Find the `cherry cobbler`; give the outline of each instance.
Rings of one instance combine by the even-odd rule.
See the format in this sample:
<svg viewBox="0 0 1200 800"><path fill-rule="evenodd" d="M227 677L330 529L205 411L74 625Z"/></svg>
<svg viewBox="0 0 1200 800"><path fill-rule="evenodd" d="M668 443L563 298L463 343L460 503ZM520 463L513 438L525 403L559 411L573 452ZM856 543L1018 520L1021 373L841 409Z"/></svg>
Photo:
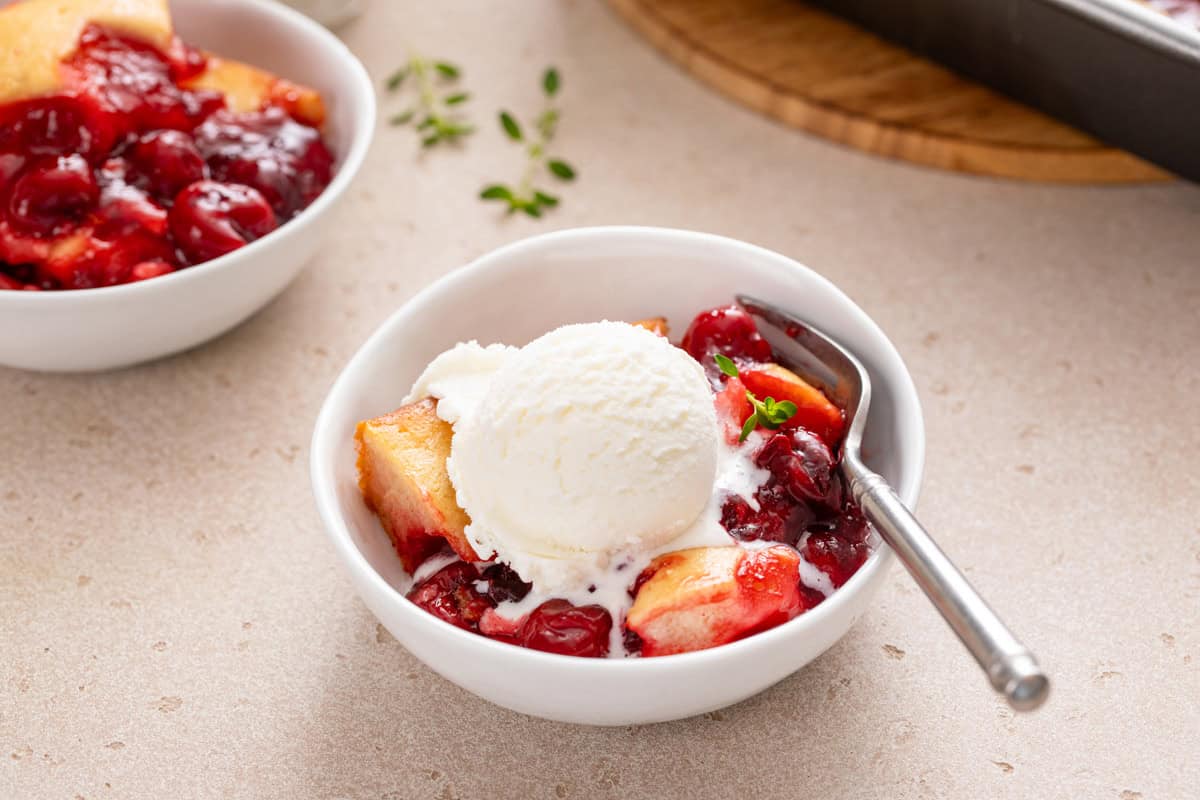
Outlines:
<svg viewBox="0 0 1200 800"><path fill-rule="evenodd" d="M875 539L836 471L845 416L820 390L781 364L749 314L737 305L706 310L694 319L677 347L669 344L666 320L566 326L522 348L462 344L432 362L403 407L357 425L359 484L367 505L377 514L413 584L406 594L414 604L449 624L492 639L547 652L588 657L658 656L715 647L776 626L812 609L853 576L869 555ZM655 537L597 539L594 518L646 503L637 489L666 470L670 481L655 490L667 513L652 517ZM591 486L616 493L593 509L572 481L598 463L619 465L624 457L627 469L604 468ZM669 472L688 460L695 460L699 499L685 514L670 507L691 490L691 471ZM682 394L660 394L653 383L661 377L665 383L687 382L701 405L687 406ZM558 516L547 516L542 506L556 504L561 495L568 498ZM548 489L536 485L544 469L555 470ZM604 348L613 338L628 340L628 350ZM641 472L638 462L662 455L662 460ZM676 526L660 537L655 525ZM620 375L646 368L621 384ZM488 500L493 484L501 505ZM514 405L509 391L526 396Z"/></svg>
<svg viewBox="0 0 1200 800"><path fill-rule="evenodd" d="M319 93L250 66L191 48L173 34L166 0L23 0L0 10L0 290L86 289L140 281L213 259L270 233L309 205L330 182L334 162L320 131L326 115Z"/></svg>

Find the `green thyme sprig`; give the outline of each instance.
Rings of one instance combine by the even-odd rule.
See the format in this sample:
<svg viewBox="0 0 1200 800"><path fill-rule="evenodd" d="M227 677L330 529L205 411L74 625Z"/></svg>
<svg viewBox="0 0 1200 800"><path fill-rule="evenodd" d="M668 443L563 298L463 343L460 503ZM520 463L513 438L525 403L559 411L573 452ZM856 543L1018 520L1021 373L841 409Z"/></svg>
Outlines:
<svg viewBox="0 0 1200 800"><path fill-rule="evenodd" d="M455 84L462 75L461 68L449 62L430 60L415 54L385 80L385 87L389 93L397 93L408 81L415 87L414 106L390 117L388 121L392 126L403 126L415 121L415 129L420 136L422 146L427 148L442 143L455 143L476 130L465 120L457 108L470 99L470 93L463 91L444 91L446 84Z"/></svg>
<svg viewBox="0 0 1200 800"><path fill-rule="evenodd" d="M535 180L545 170L560 181L572 181L576 176L576 170L566 161L549 155L549 147L554 138L561 115L553 102L562 84L557 70L552 67L543 72L542 86L545 103L543 109L534 122L528 136L514 115L508 111L499 112L499 122L502 129L511 140L526 146L527 164L522 179L515 187L505 184L490 184L480 192L481 199L501 201L507 204L509 213L520 211L532 217L541 217L546 209L557 206L560 201L558 197L535 185Z"/></svg>
<svg viewBox="0 0 1200 800"><path fill-rule="evenodd" d="M769 396L760 401L753 393L747 390L746 395L754 410L744 425L738 441L743 442L758 425L772 430L777 429L797 412L797 404L786 400L777 402ZM740 377L736 364L727 356L720 354L714 354L714 360L721 372L730 377Z"/></svg>

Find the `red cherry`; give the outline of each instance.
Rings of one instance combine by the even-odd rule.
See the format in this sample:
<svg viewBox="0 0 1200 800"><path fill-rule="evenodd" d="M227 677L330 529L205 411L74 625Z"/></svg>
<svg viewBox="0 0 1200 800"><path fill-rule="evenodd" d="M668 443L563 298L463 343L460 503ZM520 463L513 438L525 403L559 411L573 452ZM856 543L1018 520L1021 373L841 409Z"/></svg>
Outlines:
<svg viewBox="0 0 1200 800"><path fill-rule="evenodd" d="M800 552L805 559L828 575L835 588L843 585L858 569L865 561L870 551L864 542L853 542L839 536L833 531L811 533Z"/></svg>
<svg viewBox="0 0 1200 800"><path fill-rule="evenodd" d="M275 216L270 206L258 191L248 186L204 180L191 184L179 193L169 214L170 229L178 246L191 263L198 263L219 257L271 232L277 225Z"/></svg>
<svg viewBox="0 0 1200 800"><path fill-rule="evenodd" d="M207 177L207 170L204 161L191 136L183 132L169 129L153 131L138 138L129 150L127 156L135 174L149 191L162 199L171 200L186 186Z"/></svg>
<svg viewBox="0 0 1200 800"><path fill-rule="evenodd" d="M756 464L770 471L774 477L796 501L816 505L827 511L836 512L841 506L841 485L834 472L834 458L829 448L819 437L805 429L797 428L790 431L774 433L765 443L755 457Z"/></svg>
<svg viewBox="0 0 1200 800"><path fill-rule="evenodd" d="M13 183L8 202L8 216L15 224L35 234L46 236L61 232L77 223L83 215L94 207L99 197L99 187L90 166L82 156L74 154L44 159L27 168Z"/></svg>
<svg viewBox="0 0 1200 800"><path fill-rule="evenodd" d="M459 561L450 564L416 585L409 591L407 598L426 611L449 623L468 630L478 631L478 625L485 612L492 608L492 604L475 590L474 585L481 578L478 569L471 563Z"/></svg>
<svg viewBox="0 0 1200 800"><path fill-rule="evenodd" d="M585 657L604 657L608 653L612 619L608 611L599 605L574 606L566 600L556 599L545 602L532 611L523 623L517 634L518 642L525 647L546 652Z"/></svg>
<svg viewBox="0 0 1200 800"><path fill-rule="evenodd" d="M704 366L713 375L719 374L712 357L714 353L720 353L736 360L756 362L766 362L772 360L771 346L762 338L752 317L738 305L712 308L697 315L685 333L680 346Z"/></svg>
<svg viewBox="0 0 1200 800"><path fill-rule="evenodd" d="M832 532L840 539L852 544L865 543L870 535L870 529L860 507L851 501L846 506L833 525Z"/></svg>
<svg viewBox="0 0 1200 800"><path fill-rule="evenodd" d="M0 151L19 153L29 156L63 155L77 153L90 157L108 152L117 137L116 116L112 111L101 108L93 99L84 95L67 94L32 99L0 106Z"/></svg>

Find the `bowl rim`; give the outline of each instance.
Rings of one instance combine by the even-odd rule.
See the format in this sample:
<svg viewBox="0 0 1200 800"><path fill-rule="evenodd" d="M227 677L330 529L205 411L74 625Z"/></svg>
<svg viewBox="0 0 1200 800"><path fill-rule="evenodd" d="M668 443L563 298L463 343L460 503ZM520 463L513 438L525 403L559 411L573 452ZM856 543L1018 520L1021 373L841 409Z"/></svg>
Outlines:
<svg viewBox="0 0 1200 800"><path fill-rule="evenodd" d="M11 309L43 308L89 297L115 299L138 292L147 292L202 279L206 275L254 258L260 251L293 234L322 214L343 194L360 169L373 138L377 112L374 85L363 64L335 34L300 12L284 4L270 0L225 0L211 4L212 9L225 5L242 5L254 8L256 12L273 18L270 24L280 31L301 29L307 35L313 37L339 60L352 76L359 90L346 96L353 105L353 117L356 122L345 156L337 166L333 179L310 205L266 235L242 247L213 259L147 280L85 289L63 289L48 291L0 290L0 307Z"/></svg>
<svg viewBox="0 0 1200 800"><path fill-rule="evenodd" d="M855 323L872 330L901 369L896 392L912 402L913 445L909 457L912 473L905 487L895 487L903 502L915 508L924 471L926 441L922 408L910 371L886 333L844 292L821 274L785 255L735 238L684 229L647 226L620 225L570 228L523 238L490 250L418 291L385 319L350 358L329 389L316 420L310 446L310 479L317 508L328 536L352 577L361 576L378 596L392 600L417 627L459 640L465 647L478 647L498 658L526 659L546 666L572 664L574 669L596 674L614 671L646 672L694 667L768 649L821 623L825 618L840 614L853 597L884 576L895 555L883 542L853 576L817 607L773 628L710 649L646 658L583 658L544 652L500 642L453 626L420 610L374 568L354 542L347 523L339 511L333 481L325 478L326 467L332 465L336 450L332 444L335 404L346 391L352 376L377 356L409 310L446 294L452 294L463 284L524 252L572 240L617 236L656 237L660 242L720 245L742 249L760 259L774 260L782 267L807 273L845 298Z"/></svg>

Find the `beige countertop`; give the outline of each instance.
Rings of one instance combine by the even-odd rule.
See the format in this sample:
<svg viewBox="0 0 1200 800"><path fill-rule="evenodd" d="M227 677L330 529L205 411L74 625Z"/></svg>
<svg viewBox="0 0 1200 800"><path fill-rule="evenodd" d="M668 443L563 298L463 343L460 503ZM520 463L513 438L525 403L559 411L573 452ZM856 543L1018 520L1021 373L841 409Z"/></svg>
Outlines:
<svg viewBox="0 0 1200 800"><path fill-rule="evenodd" d="M0 369L0 797L21 798L266 797L310 798L907 797L1185 798L1200 782L1200 374L1193 348L1200 338L1200 189L1182 183L1113 189L1028 185L946 174L875 159L778 126L719 98L658 56L599 2L374 3L343 35L376 77L390 72L407 42L462 63L483 130L462 150L416 155L412 132L383 126L335 233L311 268L268 309L228 335L185 355L108 375L48 376ZM402 650L357 599L325 538L308 490L307 445L319 403L343 363L388 314L432 279L499 244L556 227L631 222L691 228L739 237L797 257L836 282L881 323L910 365L926 410L929 455L920 515L981 591L1036 651L1056 682L1043 711L1016 718L988 690L982 676L905 573L896 568L865 618L823 657L767 692L733 708L673 724L594 730L530 719L488 704L444 681ZM474 198L483 182L517 175L521 156L491 124L491 108L534 109L541 68L554 62L565 78L559 150L581 170L560 208L543 221L504 217Z"/></svg>

